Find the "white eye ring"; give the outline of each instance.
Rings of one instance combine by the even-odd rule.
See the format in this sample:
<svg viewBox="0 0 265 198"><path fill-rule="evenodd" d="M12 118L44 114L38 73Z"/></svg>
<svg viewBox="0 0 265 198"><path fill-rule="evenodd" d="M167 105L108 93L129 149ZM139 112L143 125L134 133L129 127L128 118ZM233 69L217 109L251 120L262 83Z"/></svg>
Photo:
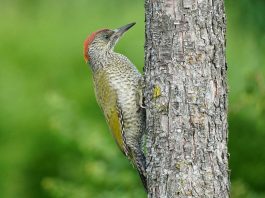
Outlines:
<svg viewBox="0 0 265 198"><path fill-rule="evenodd" d="M106 39L109 39L109 35L104 35L105 40Z"/></svg>

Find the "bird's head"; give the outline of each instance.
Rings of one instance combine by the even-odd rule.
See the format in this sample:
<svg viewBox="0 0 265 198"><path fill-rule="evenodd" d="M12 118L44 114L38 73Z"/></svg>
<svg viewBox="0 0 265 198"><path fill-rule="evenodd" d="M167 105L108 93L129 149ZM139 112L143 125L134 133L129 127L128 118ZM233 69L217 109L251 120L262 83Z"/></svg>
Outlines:
<svg viewBox="0 0 265 198"><path fill-rule="evenodd" d="M133 26L136 24L134 23L130 23L130 24L123 26L114 30L106 29L99 30L90 34L84 42L84 58L87 63L90 59L91 54L95 53L96 52L103 52L103 53L108 51L113 50L113 49L115 45L124 33L128 30Z"/></svg>

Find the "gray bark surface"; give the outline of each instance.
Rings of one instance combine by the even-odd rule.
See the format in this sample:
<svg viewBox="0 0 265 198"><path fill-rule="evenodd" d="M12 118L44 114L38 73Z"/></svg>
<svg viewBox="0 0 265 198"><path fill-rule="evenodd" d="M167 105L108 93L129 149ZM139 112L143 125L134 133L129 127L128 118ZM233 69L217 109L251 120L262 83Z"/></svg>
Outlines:
<svg viewBox="0 0 265 198"><path fill-rule="evenodd" d="M227 71L225 55L225 37L226 23L223 0L145 0L146 20L145 69L145 101L147 117L147 175L149 191L148 198L176 198L180 197L217 198L228 198L230 184L228 166L227 135L227 90L226 75Z"/></svg>

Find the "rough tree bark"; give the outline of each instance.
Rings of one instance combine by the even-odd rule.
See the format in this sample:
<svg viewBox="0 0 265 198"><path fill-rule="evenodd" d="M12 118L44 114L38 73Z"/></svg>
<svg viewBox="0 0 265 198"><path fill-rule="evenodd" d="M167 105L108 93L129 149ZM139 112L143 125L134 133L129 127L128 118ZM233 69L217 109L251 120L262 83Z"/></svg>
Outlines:
<svg viewBox="0 0 265 198"><path fill-rule="evenodd" d="M149 198L174 198L178 197L223 198L229 197L229 185L227 139L227 95L225 47L225 39L226 21L224 11L224 0L145 0L146 18L145 72L145 99L147 114L147 168L149 192Z"/></svg>

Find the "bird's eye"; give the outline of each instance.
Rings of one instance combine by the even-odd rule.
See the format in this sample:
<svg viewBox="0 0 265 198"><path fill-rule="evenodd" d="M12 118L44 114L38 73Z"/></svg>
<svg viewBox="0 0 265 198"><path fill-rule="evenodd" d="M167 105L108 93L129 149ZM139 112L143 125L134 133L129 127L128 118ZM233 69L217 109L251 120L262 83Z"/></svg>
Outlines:
<svg viewBox="0 0 265 198"><path fill-rule="evenodd" d="M109 35L104 35L105 40L106 39L109 39Z"/></svg>

